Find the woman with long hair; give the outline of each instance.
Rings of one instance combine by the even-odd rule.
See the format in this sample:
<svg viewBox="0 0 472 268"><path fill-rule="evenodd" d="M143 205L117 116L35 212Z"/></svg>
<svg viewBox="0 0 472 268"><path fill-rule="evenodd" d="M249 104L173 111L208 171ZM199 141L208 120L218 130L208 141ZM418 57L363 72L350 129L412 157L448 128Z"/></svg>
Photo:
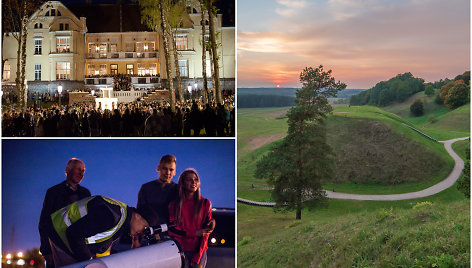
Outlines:
<svg viewBox="0 0 472 268"><path fill-rule="evenodd" d="M208 248L207 243L210 234L212 230L208 227L212 217L212 206L210 200L203 198L200 193L200 179L196 169L188 168L179 177L178 185L179 195L178 199L172 201L169 205L169 218L170 224L174 224L178 230L185 231L185 236L180 236L171 232L168 233L180 244L185 256L185 267L205 267L207 260L206 252Z"/></svg>

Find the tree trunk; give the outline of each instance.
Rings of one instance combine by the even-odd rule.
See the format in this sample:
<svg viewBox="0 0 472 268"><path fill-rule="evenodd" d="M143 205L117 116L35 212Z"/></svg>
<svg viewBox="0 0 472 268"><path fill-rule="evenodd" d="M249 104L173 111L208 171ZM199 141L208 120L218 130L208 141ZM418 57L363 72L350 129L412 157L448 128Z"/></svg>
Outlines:
<svg viewBox="0 0 472 268"><path fill-rule="evenodd" d="M203 87L202 91L204 96L204 103L209 103L209 98L208 85L206 69L206 50L207 52L206 46L206 42L205 37L206 31L205 14L204 10L205 10L203 2L205 0L200 0L200 6L202 14L201 13L202 39L202 69L203 83Z"/></svg>
<svg viewBox="0 0 472 268"><path fill-rule="evenodd" d="M220 84L219 73L218 53L217 49L216 36L216 31L213 18L214 18L213 13L213 9L212 0L206 0L208 13L209 15L209 22L210 36L213 64L212 63L214 77L215 81L213 87L215 91L216 96L215 96L217 103L223 103Z"/></svg>
<svg viewBox="0 0 472 268"><path fill-rule="evenodd" d="M163 42L164 50L166 65L166 73L168 82L169 92L169 98L172 112L175 112L175 91L173 85L173 75L171 71L170 64L170 59L168 41L167 27L167 23L165 17L163 4L163 0L159 0L159 10L161 18L161 29L163 33Z"/></svg>
<svg viewBox="0 0 472 268"><path fill-rule="evenodd" d="M17 109L22 112L26 112L26 100L25 95L27 94L25 84L26 50L27 30L28 18L26 10L27 5L27 1L21 1L21 8L20 12L21 16L21 22L17 39L18 43L17 60L17 66L16 77L15 81L17 88Z"/></svg>
<svg viewBox="0 0 472 268"><path fill-rule="evenodd" d="M303 186L299 184L297 184L297 194L296 215L296 219L299 220L301 219L302 201L302 196ZM303 175L303 167L302 152L302 148L303 144L297 144L297 154L298 176L300 179ZM299 130L298 131L300 136L302 136L303 128L303 122L300 122Z"/></svg>
<svg viewBox="0 0 472 268"><path fill-rule="evenodd" d="M181 75L179 66L178 61L178 53L176 44L175 35L173 35L172 38L173 51L175 68L177 81L177 87L179 94L179 99L180 103L183 103L184 101L184 95L181 79Z"/></svg>

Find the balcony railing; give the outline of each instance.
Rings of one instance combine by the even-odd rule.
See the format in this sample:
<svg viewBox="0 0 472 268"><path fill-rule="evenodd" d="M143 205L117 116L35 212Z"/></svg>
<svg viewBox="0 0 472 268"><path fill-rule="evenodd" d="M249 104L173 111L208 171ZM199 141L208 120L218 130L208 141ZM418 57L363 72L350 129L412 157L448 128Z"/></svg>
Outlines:
<svg viewBox="0 0 472 268"><path fill-rule="evenodd" d="M115 59L144 58L150 58L150 59L154 58L158 58L158 54L157 50L152 52L119 52L99 53L87 53L86 57L88 58L86 59Z"/></svg>
<svg viewBox="0 0 472 268"><path fill-rule="evenodd" d="M85 85L106 85L110 86L113 85L113 76L101 76L97 77L89 77L85 78ZM153 76L149 75L150 76L132 76L131 79L131 83L134 84L156 84L160 83L160 77L156 75L157 76Z"/></svg>

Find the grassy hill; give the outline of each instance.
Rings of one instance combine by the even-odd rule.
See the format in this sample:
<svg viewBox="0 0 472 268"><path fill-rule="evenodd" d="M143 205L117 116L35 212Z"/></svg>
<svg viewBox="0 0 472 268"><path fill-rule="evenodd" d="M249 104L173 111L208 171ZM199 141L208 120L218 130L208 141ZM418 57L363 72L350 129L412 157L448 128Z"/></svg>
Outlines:
<svg viewBox="0 0 472 268"><path fill-rule="evenodd" d="M428 187L443 179L453 166L453 162L447 155L442 144L438 143L426 138L402 124L405 120L397 116L373 107L364 106L356 107L341 106L335 109L333 115L327 119L328 141L336 153L337 177L335 182L324 182L324 188L343 192L368 194L373 193L400 193L420 190ZM269 143L284 136L287 129L286 120L283 115L287 109L280 108L276 109L238 109L238 189L260 188L268 186L265 181L253 177L257 161L270 147ZM240 192L240 197L247 197L248 192Z"/></svg>
<svg viewBox="0 0 472 268"><path fill-rule="evenodd" d="M415 94L402 103L397 103L384 107L383 110L393 113L417 126L418 128L439 140L445 140L460 137L470 136L470 103L453 110L449 109L443 105L439 105L434 102L435 96L427 97L423 91ZM424 115L417 117L412 116L409 110L410 105L417 99L421 99L424 103Z"/></svg>
<svg viewBox="0 0 472 268"><path fill-rule="evenodd" d="M271 209L238 204L238 267L470 267L470 220L469 201L464 199L453 187L435 196L423 200L390 202L381 202L330 200L328 207L314 211L303 210L301 221L295 221L292 213L274 213ZM429 201L419 205L417 202Z"/></svg>

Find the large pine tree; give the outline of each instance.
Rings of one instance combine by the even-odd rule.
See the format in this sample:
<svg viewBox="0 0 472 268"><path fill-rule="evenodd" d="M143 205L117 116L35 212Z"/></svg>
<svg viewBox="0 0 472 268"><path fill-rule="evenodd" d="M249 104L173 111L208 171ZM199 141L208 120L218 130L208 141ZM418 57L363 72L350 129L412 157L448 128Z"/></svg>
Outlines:
<svg viewBox="0 0 472 268"><path fill-rule="evenodd" d="M327 114L332 111L327 98L336 96L339 91L347 88L344 83L338 82L331 76L332 70L324 71L323 66L314 69L310 67L305 68L300 75L301 88L296 92L296 106L292 107L287 114L289 126L287 136L272 147L269 153L258 162L256 172L256 177L267 179L269 184L274 187L272 197L276 204L276 209L296 210L296 219L301 219L301 211L304 206L314 206L325 199L325 194L321 187L320 181L331 178L333 174L333 161L331 157L332 151L326 140L326 132L324 124Z"/></svg>

